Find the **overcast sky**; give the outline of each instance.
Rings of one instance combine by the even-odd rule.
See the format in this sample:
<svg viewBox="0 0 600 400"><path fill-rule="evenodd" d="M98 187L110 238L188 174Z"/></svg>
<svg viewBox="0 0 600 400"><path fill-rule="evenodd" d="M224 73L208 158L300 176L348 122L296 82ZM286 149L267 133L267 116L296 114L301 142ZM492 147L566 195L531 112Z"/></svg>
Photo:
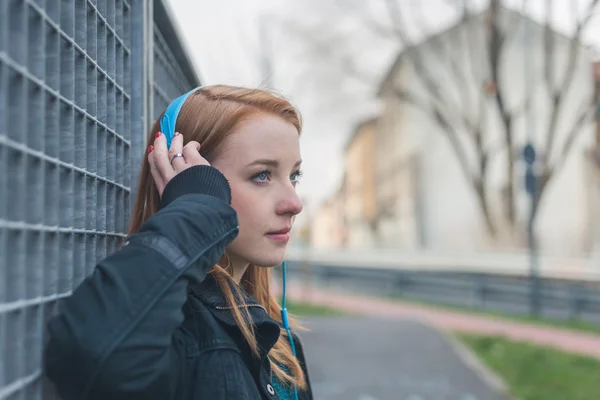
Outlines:
<svg viewBox="0 0 600 400"><path fill-rule="evenodd" d="M312 204L321 201L332 193L338 187L342 169L341 150L356 121L373 112L368 98L375 89L344 81L340 87L327 87L327 82L335 82L335 77L323 76L323 86L319 86L317 78L309 88L303 76L310 67L305 64L310 61L301 45L286 38L282 28L268 21L298 21L299 26L311 24L329 13L335 15L335 4L346 2L349 8L367 7L376 14L382 0L306 0L302 1L284 0L167 0L184 41L199 74L203 84L228 84L254 87L263 84L259 62L259 25L269 22L270 38L268 49L274 54L275 65L274 86L300 108L305 120L305 129L301 140L305 174L298 190ZM438 29L447 23L448 10L441 5L449 0L400 0L401 4L408 7L418 4L433 30ZM359 42L363 35L353 37L362 52L369 51L370 68L381 74L389 65L395 53L393 47L379 42L379 47ZM590 0L556 0L554 22L560 29L567 30L571 28L572 12L583 8ZM586 33L586 41L600 45L600 18L595 18L591 27ZM543 18L545 0L529 0L529 12L536 18ZM323 102L328 97L319 90L339 90L340 94L330 106ZM523 0L507 0L506 4L520 7ZM365 97L365 102L349 101L348 96L352 99ZM331 24L344 23L336 15Z"/></svg>

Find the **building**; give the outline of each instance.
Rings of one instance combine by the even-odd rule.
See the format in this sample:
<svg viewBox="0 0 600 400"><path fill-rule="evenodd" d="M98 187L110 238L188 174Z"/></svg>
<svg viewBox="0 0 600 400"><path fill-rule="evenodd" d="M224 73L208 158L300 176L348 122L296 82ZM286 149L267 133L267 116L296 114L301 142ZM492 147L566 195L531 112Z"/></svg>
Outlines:
<svg viewBox="0 0 600 400"><path fill-rule="evenodd" d="M530 210L530 199L525 189L524 178L525 164L521 154L524 146L530 138L538 150L536 170L541 173L546 154L552 165L560 160L539 204L535 226L541 250L551 254L574 255L589 252L599 240L595 225L598 203L590 200L598 189L590 173L589 153L594 143L594 127L584 119L565 158L561 158L574 128L594 88L590 53L583 46L575 53L570 84L562 96L561 110L555 114L548 87L561 87L564 74L569 71L570 39L555 32L551 37L554 53L551 60L545 51L544 28L515 12L502 8L477 14L401 53L382 82L379 93L383 111L378 120L375 138L375 161L377 236L379 245L397 248L466 251L524 249L527 244L526 227ZM496 80L489 67L491 21L496 21L508 38L497 66L499 73ZM350 238L364 236L364 225L354 220L359 201L349 195L350 205L346 215L354 221L348 225ZM504 118L511 117L512 158L507 150ZM351 163L346 165L347 176L353 176L359 168ZM501 94L505 115L499 112L497 93ZM549 143L555 144L547 154L543 151ZM367 192L369 187L363 180L362 191ZM349 183L354 193L362 190ZM485 167L484 179L480 179L483 163ZM482 202L489 212L484 214ZM554 132L552 140L547 132ZM355 156L347 152L351 161Z"/></svg>
<svg viewBox="0 0 600 400"><path fill-rule="evenodd" d="M345 180L343 187L345 188L345 200L342 207L348 232L347 244L351 247L373 247L376 241L377 225L377 198L375 174L376 156L375 150L377 119L371 118L360 123L352 135L345 148L344 158Z"/></svg>
<svg viewBox="0 0 600 400"><path fill-rule="evenodd" d="M334 249L346 247L348 241L347 237L348 233L345 221L345 185L343 182L339 189L333 196L328 199L318 208L314 217L311 217L307 223L309 232L309 243L312 248L321 249Z"/></svg>

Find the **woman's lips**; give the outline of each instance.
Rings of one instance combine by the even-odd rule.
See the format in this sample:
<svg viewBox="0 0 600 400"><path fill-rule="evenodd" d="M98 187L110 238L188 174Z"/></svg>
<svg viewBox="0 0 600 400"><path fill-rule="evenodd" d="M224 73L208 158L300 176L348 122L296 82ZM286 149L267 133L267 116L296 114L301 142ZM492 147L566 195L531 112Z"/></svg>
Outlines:
<svg viewBox="0 0 600 400"><path fill-rule="evenodd" d="M290 230L289 228L285 228L280 230L272 232L267 233L266 236L272 240L283 243L287 243L290 239Z"/></svg>

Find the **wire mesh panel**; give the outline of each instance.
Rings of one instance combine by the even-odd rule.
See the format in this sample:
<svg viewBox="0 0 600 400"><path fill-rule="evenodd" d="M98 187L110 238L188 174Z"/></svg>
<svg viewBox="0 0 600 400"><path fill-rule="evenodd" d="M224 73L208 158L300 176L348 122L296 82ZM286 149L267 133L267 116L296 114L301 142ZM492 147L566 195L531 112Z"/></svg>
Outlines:
<svg viewBox="0 0 600 400"><path fill-rule="evenodd" d="M154 71L153 94L154 97L153 102L154 108L152 111L152 116L154 120L164 111L173 99L190 90L196 85L188 79L182 70L177 58L173 53L166 40L159 28L155 24L154 29L154 62L153 67Z"/></svg>
<svg viewBox="0 0 600 400"><path fill-rule="evenodd" d="M0 0L0 400L55 399L52 389L42 377L41 365L46 320L57 311L58 300L67 297L100 260L117 249L125 235L148 126L173 98L199 84L175 31L163 0ZM154 32L155 51L147 52L144 47L152 44L147 32ZM152 5L158 12L158 22L148 20Z"/></svg>
<svg viewBox="0 0 600 400"><path fill-rule="evenodd" d="M124 172L130 170L131 134L142 134L131 130L131 87L136 75L131 72L131 23L136 14L127 0L2 0L0 4L0 376L0 399L39 399L53 396L43 388L41 365L45 322L56 310L57 300L68 295L92 269L98 260L117 249L124 235L130 211L131 174Z"/></svg>

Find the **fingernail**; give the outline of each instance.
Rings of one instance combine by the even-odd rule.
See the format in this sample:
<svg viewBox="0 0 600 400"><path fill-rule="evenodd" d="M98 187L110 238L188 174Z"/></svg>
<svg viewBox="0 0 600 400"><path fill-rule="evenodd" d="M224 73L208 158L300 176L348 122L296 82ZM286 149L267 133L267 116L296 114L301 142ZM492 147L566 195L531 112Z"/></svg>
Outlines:
<svg viewBox="0 0 600 400"><path fill-rule="evenodd" d="M177 136L181 133L177 132L173 135L176 136Z"/></svg>
<svg viewBox="0 0 600 400"><path fill-rule="evenodd" d="M151 153L154 149L153 145L149 145L148 148L148 153Z"/></svg>
<svg viewBox="0 0 600 400"><path fill-rule="evenodd" d="M156 134L156 138L159 138L161 136L161 132L157 132Z"/></svg>

